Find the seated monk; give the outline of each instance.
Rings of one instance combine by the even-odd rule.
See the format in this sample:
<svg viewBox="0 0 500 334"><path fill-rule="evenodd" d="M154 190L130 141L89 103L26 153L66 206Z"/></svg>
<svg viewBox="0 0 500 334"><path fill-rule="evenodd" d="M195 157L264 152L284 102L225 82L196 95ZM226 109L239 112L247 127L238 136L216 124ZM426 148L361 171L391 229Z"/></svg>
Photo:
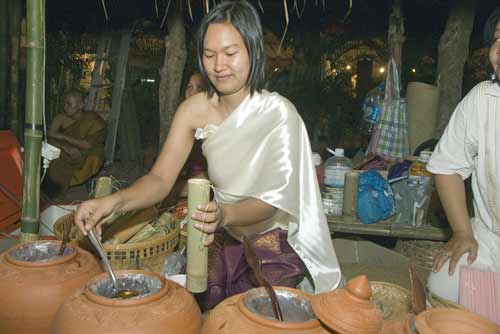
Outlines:
<svg viewBox="0 0 500 334"><path fill-rule="evenodd" d="M104 163L104 146L106 138L106 123L100 116L93 111L84 111L84 100L82 94L76 91L71 91L65 95L64 102L64 112L57 115L54 119L49 130L48 135L49 143L61 149L61 154L58 159L51 161L47 176L44 181L42 188L46 194L52 197L60 195L67 190L70 186L74 186L85 182L98 172Z"/></svg>

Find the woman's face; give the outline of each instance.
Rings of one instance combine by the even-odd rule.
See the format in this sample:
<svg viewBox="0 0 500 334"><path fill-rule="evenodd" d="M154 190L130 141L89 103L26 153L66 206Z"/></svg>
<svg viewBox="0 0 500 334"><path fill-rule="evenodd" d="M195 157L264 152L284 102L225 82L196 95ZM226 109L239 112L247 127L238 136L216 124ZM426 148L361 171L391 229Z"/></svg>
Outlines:
<svg viewBox="0 0 500 334"><path fill-rule="evenodd" d="M216 89L219 95L231 95L242 92L246 92L248 89L247 85L250 69L250 64L248 51L241 36L231 23L217 23L210 24L205 35L204 41L203 60L203 65L209 79Z"/></svg>
<svg viewBox="0 0 500 334"><path fill-rule="evenodd" d="M489 59L494 71L499 79L500 77L500 24L500 20L497 24L496 29L494 36L494 40L489 50Z"/></svg>
<svg viewBox="0 0 500 334"><path fill-rule="evenodd" d="M190 78L190 79L186 88L185 95L186 99L204 90L204 87L202 82L202 78L200 74L193 74Z"/></svg>

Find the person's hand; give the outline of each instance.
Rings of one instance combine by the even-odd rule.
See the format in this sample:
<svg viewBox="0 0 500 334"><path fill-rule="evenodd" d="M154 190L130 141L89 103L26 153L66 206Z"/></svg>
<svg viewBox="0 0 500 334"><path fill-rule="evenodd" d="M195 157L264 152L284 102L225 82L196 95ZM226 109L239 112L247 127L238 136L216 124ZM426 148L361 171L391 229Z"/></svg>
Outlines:
<svg viewBox="0 0 500 334"><path fill-rule="evenodd" d="M68 154L73 158L76 159L80 159L82 156L82 154L80 150L74 147L69 146L64 148L64 151Z"/></svg>
<svg viewBox="0 0 500 334"><path fill-rule="evenodd" d="M477 256L478 248L477 242L472 235L454 235L448 242L445 247L442 253L437 256L434 261L432 271L437 273L449 258L450 260L449 268L448 272L452 276L455 271L457 263L461 256L467 252L469 253L467 260L468 264L472 264L475 260Z"/></svg>
<svg viewBox="0 0 500 334"><path fill-rule="evenodd" d="M200 231L208 234L205 244L205 246L210 245L214 240L214 234L218 227L221 227L225 225L225 221L224 220L225 216L224 207L215 202L210 202L206 204L202 204L198 205L197 209L192 215L192 219L199 222L193 226Z"/></svg>
<svg viewBox="0 0 500 334"><path fill-rule="evenodd" d="M109 196L83 202L79 207L75 215L74 221L75 223L83 233L85 236L95 225L98 235L100 236L102 232L101 228L103 223L112 215L115 210L115 205L113 200Z"/></svg>

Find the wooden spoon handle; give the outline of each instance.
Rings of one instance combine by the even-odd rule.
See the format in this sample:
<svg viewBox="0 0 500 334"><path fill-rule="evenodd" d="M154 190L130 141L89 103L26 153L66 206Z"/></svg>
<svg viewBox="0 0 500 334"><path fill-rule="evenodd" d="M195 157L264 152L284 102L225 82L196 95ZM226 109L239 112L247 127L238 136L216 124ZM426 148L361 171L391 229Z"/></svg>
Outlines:
<svg viewBox="0 0 500 334"><path fill-rule="evenodd" d="M252 270L259 285L264 287L268 293L271 300L272 306L275 316L279 321L283 321L283 317L281 309L276 295L274 290L262 273L261 270L261 264L248 239L245 236L243 239L244 251L245 257L248 264Z"/></svg>

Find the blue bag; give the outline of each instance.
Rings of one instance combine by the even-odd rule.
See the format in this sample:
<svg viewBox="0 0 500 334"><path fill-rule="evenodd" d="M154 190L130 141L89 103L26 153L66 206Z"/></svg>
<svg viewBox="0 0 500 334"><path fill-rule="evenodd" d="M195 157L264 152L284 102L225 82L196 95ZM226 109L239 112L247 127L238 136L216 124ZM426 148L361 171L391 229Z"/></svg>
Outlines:
<svg viewBox="0 0 500 334"><path fill-rule="evenodd" d="M392 189L389 184L377 171L370 170L360 174L358 193L357 214L363 224L371 224L381 220L388 219L394 212L395 203Z"/></svg>

